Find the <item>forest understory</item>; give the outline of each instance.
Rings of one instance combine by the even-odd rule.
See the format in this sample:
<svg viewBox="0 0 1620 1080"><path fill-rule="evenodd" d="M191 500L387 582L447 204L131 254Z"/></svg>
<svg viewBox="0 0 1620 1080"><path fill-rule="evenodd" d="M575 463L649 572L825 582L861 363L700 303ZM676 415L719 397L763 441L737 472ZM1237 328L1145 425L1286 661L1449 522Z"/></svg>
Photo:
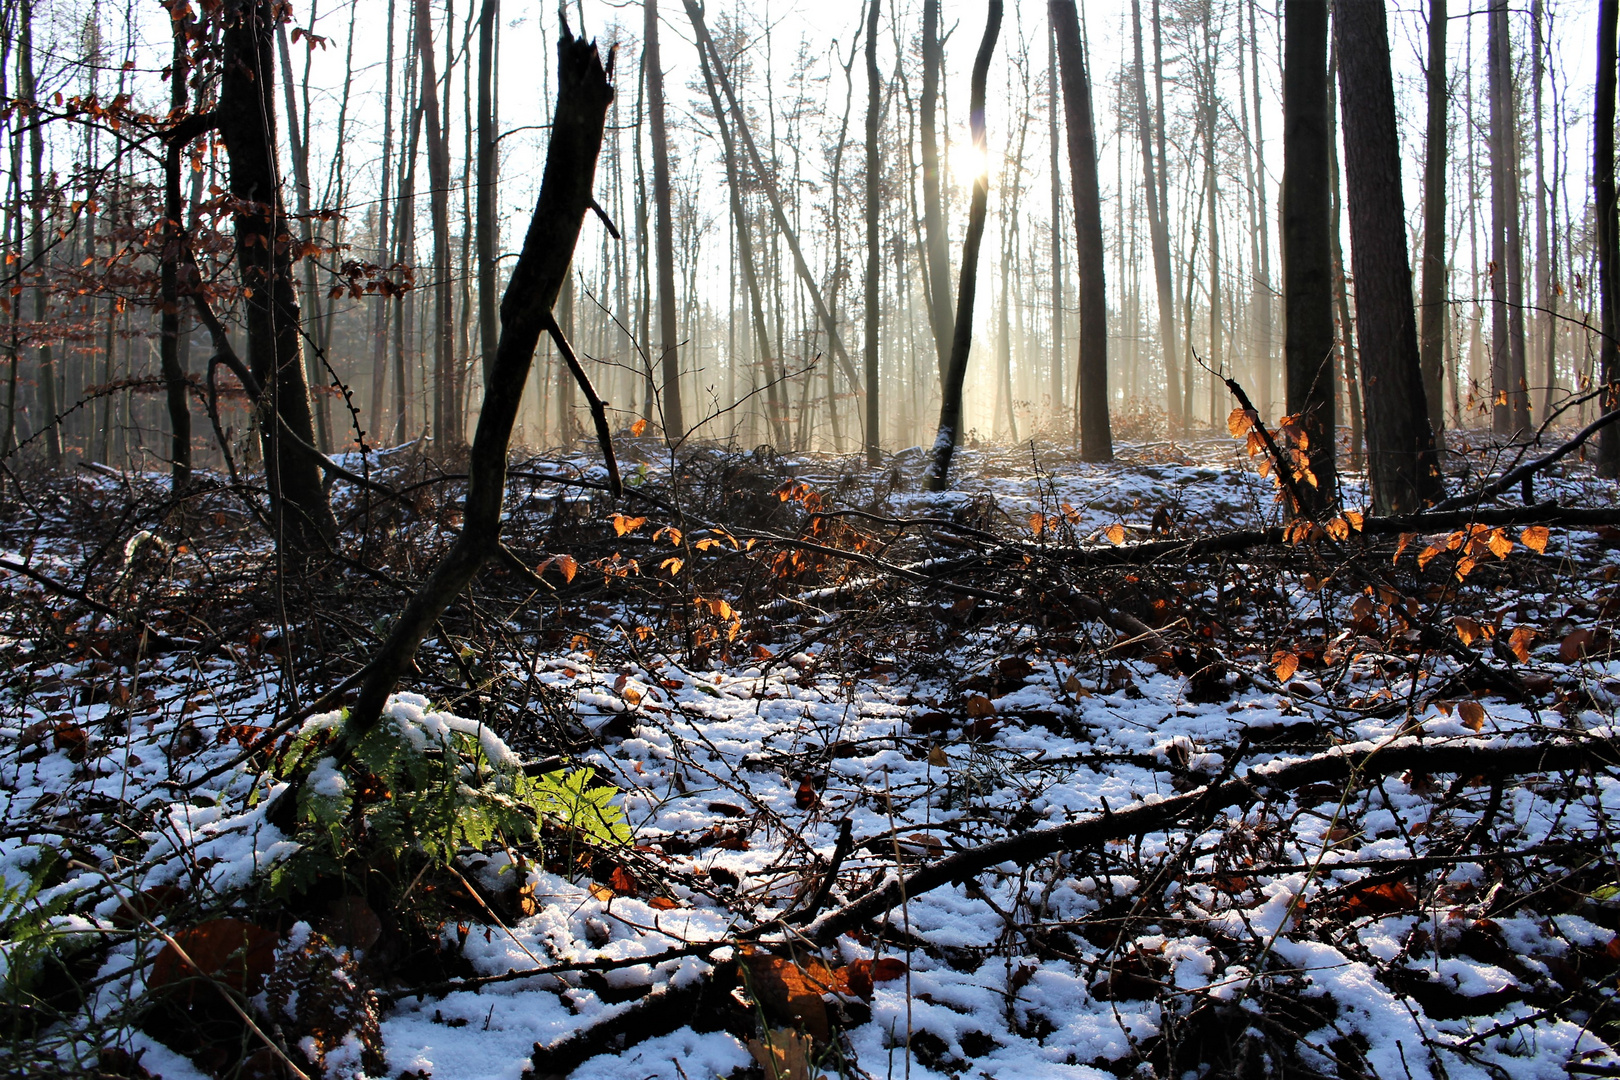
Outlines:
<svg viewBox="0 0 1620 1080"><path fill-rule="evenodd" d="M173 501L167 477L86 469L7 482L0 527L0 746L4 1068L9 1074L123 1077L698 1077L929 1076L1544 1078L1620 1075L1620 883L1616 853L1620 509L1576 453L1497 496L1399 521L1351 515L1283 527L1273 483L1225 438L1122 446L1114 464L1086 465L1060 444L962 450L955 491L922 495L920 450L884 460L691 448L674 463L655 439L619 440L626 497L610 501L595 455L513 458L503 532L508 548L443 615L372 741L339 750L333 736L367 659L459 526L462 479L445 463L406 454L345 459L377 486L334 485L342 539L326 554L289 567L221 476ZM1453 437L1446 467L1453 491L1478 491L1518 453ZM1348 474L1344 506L1364 501Z"/></svg>

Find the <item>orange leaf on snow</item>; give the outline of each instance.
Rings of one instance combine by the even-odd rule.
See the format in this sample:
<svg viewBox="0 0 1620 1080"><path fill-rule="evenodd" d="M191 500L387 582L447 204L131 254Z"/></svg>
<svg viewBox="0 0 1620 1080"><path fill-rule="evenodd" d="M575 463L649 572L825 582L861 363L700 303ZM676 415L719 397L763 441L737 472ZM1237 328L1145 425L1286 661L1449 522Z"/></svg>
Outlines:
<svg viewBox="0 0 1620 1080"><path fill-rule="evenodd" d="M1528 663L1531 655L1530 647L1537 635L1536 629L1525 626L1515 628L1511 635L1509 644L1512 651L1521 663Z"/></svg>
<svg viewBox="0 0 1620 1080"><path fill-rule="evenodd" d="M975 695L967 699L965 706L965 711L970 718L982 718L994 715L995 709L993 702L987 697L983 695Z"/></svg>
<svg viewBox="0 0 1620 1080"><path fill-rule="evenodd" d="M1460 616L1453 619L1457 635L1465 645L1470 645L1475 640L1484 635L1485 629L1475 620Z"/></svg>
<svg viewBox="0 0 1620 1080"><path fill-rule="evenodd" d="M1299 657L1291 652L1280 650L1272 655L1272 665L1278 681L1285 683L1296 673L1299 667Z"/></svg>
<svg viewBox="0 0 1620 1080"><path fill-rule="evenodd" d="M1573 662L1584 656L1593 642L1595 635L1591 630L1583 629L1577 629L1564 638L1560 646L1560 659L1567 663Z"/></svg>
<svg viewBox="0 0 1620 1080"><path fill-rule="evenodd" d="M1487 714L1482 704L1476 700L1465 700L1457 703L1457 714L1464 724L1471 730L1477 732L1482 730Z"/></svg>
<svg viewBox="0 0 1620 1080"><path fill-rule="evenodd" d="M814 958L807 960L808 971L792 961L750 949L741 956L749 975L748 988L769 1015L781 1021L798 1022L809 1035L823 1041L829 1039L830 1031L826 1007L821 995L833 989L834 979L824 964Z"/></svg>
<svg viewBox="0 0 1620 1080"><path fill-rule="evenodd" d="M678 907L678 903L669 897L655 896L648 901L649 906L657 910L671 910Z"/></svg>
<svg viewBox="0 0 1620 1080"><path fill-rule="evenodd" d="M1513 541L1507 537L1502 529L1493 529L1489 536L1487 542L1490 551L1500 559L1506 559L1514 546Z"/></svg>
<svg viewBox="0 0 1620 1080"><path fill-rule="evenodd" d="M1107 527L1104 531L1105 537L1116 546L1124 544L1126 533L1124 527L1120 524L1116 523Z"/></svg>
<svg viewBox="0 0 1620 1080"><path fill-rule="evenodd" d="M1532 526L1525 529L1521 534L1520 541L1523 545L1539 554L1544 553L1550 538L1550 529L1545 526Z"/></svg>

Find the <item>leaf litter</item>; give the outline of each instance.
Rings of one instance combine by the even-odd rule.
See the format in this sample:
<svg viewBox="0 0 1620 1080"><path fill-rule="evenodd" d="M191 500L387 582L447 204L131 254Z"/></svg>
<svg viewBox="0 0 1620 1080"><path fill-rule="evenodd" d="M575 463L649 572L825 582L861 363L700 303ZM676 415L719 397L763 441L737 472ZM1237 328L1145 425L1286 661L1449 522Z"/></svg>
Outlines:
<svg viewBox="0 0 1620 1080"><path fill-rule="evenodd" d="M1132 547L1276 524L1275 485L1216 445L1138 449L1111 467L968 450L968 491L913 495L920 458L871 475L835 458L695 454L678 489L656 461L637 473L645 501L574 512L538 482L514 492L508 530L514 548L558 590L541 598L514 578L486 582L422 654L420 689L393 702L410 761L355 765L319 755L340 711L297 715L287 672L330 685L353 671L365 651L292 641L266 605L259 570L270 557L237 520L212 521L231 543L137 544L146 503L86 534L73 525L129 493L97 476L52 491L29 534L8 530L6 556L112 599L139 632L9 574L0 872L5 875L5 1005L15 1063L117 1075L615 1076L1298 1075L1456 1077L1603 1075L1617 1066L1620 891L1609 818L1620 805L1611 750L1620 667L1610 654L1617 544L1602 531L1472 525L1377 537L1349 516L1281 542L1130 561ZM829 937L820 932L845 909L949 860L1046 829L1174 802L1240 779L1248 795L1085 845L992 864L893 903ZM443 495L382 513L371 564L404 570L450 535L455 498ZM344 581L346 602L311 607L364 642L399 594ZM295 746L310 746L309 788L337 809L288 820L278 806ZM1342 779L1273 788L1279 769L1334 755L1357 764ZM1583 767L1494 769L1504 753L1593 747ZM1565 504L1592 504L1598 482L1576 469L1548 484ZM590 482L585 461L529 463L529 473ZM452 806L443 818L418 797L438 769ZM1375 762L1398 751L1445 767L1380 772ZM336 855L306 879L291 872L330 839ZM393 831L425 820L441 832L409 838Z"/></svg>

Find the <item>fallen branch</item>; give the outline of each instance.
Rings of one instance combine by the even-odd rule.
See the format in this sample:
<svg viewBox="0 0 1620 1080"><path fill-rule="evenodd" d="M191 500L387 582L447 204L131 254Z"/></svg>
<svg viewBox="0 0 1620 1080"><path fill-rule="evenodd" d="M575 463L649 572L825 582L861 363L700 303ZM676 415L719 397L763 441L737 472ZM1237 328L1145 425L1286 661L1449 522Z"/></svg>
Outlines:
<svg viewBox="0 0 1620 1080"><path fill-rule="evenodd" d="M1006 861L1025 865L1048 856L1169 828L1185 818L1254 800L1266 792L1283 792L1322 782L1341 782L1358 777L1384 776L1408 771L1503 776L1601 766L1620 767L1620 746L1604 740L1590 739L1541 745L1493 747L1463 744L1409 744L1381 747L1364 753L1328 752L1275 768L1263 766L1237 778L1155 802L1143 802L1115 813L1105 812L1070 823L1029 831L961 852L921 868L903 879L891 875L880 885L816 921L804 933L822 946L878 917L907 900L945 885L964 882Z"/></svg>
<svg viewBox="0 0 1620 1080"><path fill-rule="evenodd" d="M1491 499L1539 473L1575 451L1600 430L1620 420L1620 410L1614 410L1599 417L1569 440L1545 456L1511 469L1496 480L1478 489L1443 500L1435 505L1431 513L1479 504Z"/></svg>

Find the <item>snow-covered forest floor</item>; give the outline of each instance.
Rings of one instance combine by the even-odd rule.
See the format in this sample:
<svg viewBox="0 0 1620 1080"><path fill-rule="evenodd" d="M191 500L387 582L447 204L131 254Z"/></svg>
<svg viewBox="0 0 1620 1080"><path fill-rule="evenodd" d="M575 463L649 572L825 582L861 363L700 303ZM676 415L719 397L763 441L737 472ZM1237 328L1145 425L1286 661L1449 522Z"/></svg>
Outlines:
<svg viewBox="0 0 1620 1080"><path fill-rule="evenodd" d="M303 566L279 561L239 497L222 486L172 504L164 478L92 472L5 486L0 533L1 1068L28 1075L416 1078L838 1076L1553 1078L1620 1075L1620 860L1617 855L1620 522L1597 522L1616 492L1573 458L1535 481L1531 510L1517 491L1470 514L1407 529L1349 515L1277 541L1274 490L1232 440L1124 446L1113 465L1081 465L1064 446L963 450L952 494L921 496L919 452L867 469L858 459L695 451L675 470L651 442L621 443L628 498L609 506L591 456L514 462L504 535L524 566L492 565L445 616L377 736L344 761L331 740L356 673L458 524L459 484L428 461L373 458L365 467L401 497L339 487L341 544ZM1472 447L1447 466L1455 492L1504 462Z"/></svg>

